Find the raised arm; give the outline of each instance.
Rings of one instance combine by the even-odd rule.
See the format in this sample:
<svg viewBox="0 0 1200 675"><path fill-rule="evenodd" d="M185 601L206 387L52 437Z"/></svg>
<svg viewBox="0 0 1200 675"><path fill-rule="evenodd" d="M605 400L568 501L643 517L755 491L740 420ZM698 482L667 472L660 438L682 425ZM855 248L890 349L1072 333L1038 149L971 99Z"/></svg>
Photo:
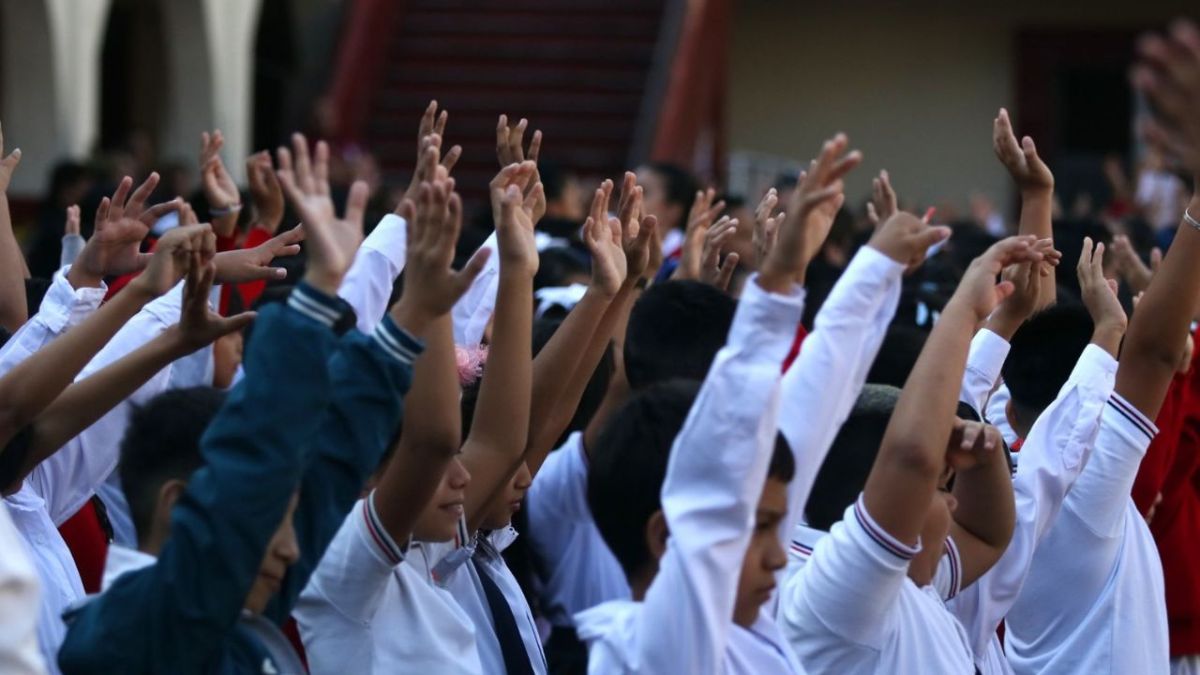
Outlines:
<svg viewBox="0 0 1200 675"><path fill-rule="evenodd" d="M493 496L519 466L528 436L531 388L532 279L538 264L533 217L538 194L544 196L539 183L530 197L523 197L520 187L536 168L529 161L505 167L491 184L493 211L498 212L497 231L501 259L496 313L492 340L470 432L463 445L463 462L472 476L464 507L470 532L476 530Z"/></svg>
<svg viewBox="0 0 1200 675"><path fill-rule="evenodd" d="M1018 144L1007 109L1001 108L993 126L993 147L997 156L1017 184L1021 195L1021 209L1018 234L1033 235L1040 239L1053 239L1052 221L1054 182L1054 175L1038 155L1033 139L1025 135ZM1054 304L1056 297L1056 283L1040 284L1038 309Z"/></svg>
<svg viewBox="0 0 1200 675"><path fill-rule="evenodd" d="M1200 255L1200 205L1200 118L1195 113L1200 107L1200 84L1195 75L1200 66L1200 32L1190 23L1180 22L1169 37L1150 36L1139 43L1141 60L1135 73L1135 86L1145 94L1157 112L1146 124L1146 140L1192 175L1195 191L1171 247L1139 304L1125 339L1116 384L1116 392L1148 419L1156 418L1176 369L1192 318L1200 302L1200 265L1194 264Z"/></svg>
<svg viewBox="0 0 1200 675"><path fill-rule="evenodd" d="M3 134L0 130L0 174L0 327L14 334L25 322L29 315L25 293L24 282L29 273L18 243L13 232L7 197L7 191L13 174L21 158L21 152L19 148L4 157Z"/></svg>

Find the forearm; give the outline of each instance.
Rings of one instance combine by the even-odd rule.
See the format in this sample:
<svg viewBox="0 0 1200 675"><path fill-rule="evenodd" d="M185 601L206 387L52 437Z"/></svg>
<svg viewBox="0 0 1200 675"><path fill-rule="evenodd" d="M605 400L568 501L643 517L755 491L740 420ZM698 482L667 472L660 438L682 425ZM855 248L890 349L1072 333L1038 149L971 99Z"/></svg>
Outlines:
<svg viewBox="0 0 1200 675"><path fill-rule="evenodd" d="M1156 417L1177 366L1200 295L1200 244L1200 232L1185 221L1181 223L1170 250L1134 313L1121 352L1121 364L1117 374L1116 391L1151 420ZM1193 214L1200 213L1200 196L1192 199L1189 209Z"/></svg>
<svg viewBox="0 0 1200 675"><path fill-rule="evenodd" d="M1013 485L1004 452L996 452L991 455L993 461L956 474L953 494L958 504L952 515L956 524L992 548L1003 549L1010 541L1015 525L1015 507Z"/></svg>
<svg viewBox="0 0 1200 675"><path fill-rule="evenodd" d="M532 290L531 276L521 271L507 271L501 268L493 335L470 433L463 447L463 460L473 477L467 491L465 508L470 524L482 515L483 508L519 463L527 441L530 410L532 305L530 298Z"/></svg>
<svg viewBox="0 0 1200 675"><path fill-rule="evenodd" d="M0 326L13 334L28 318L24 281L28 274L24 259L13 232L7 196L0 191Z"/></svg>
<svg viewBox="0 0 1200 675"><path fill-rule="evenodd" d="M1022 190L1022 205L1021 209L1018 235L1035 235L1039 240L1053 237L1052 217L1053 207L1053 187ZM1056 283L1043 283L1040 287L1037 307L1043 308L1053 304L1056 300Z"/></svg>

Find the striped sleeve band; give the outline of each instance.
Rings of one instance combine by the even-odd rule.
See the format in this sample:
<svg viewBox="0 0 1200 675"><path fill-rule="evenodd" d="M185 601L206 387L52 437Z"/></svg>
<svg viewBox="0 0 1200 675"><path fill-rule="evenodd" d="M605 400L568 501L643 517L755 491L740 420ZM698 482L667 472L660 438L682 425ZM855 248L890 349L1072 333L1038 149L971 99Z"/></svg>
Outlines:
<svg viewBox="0 0 1200 675"><path fill-rule="evenodd" d="M1108 401L1108 405L1124 418L1133 428L1144 434L1148 440L1153 440L1158 431L1154 423L1132 405L1115 392Z"/></svg>
<svg viewBox="0 0 1200 675"><path fill-rule="evenodd" d="M422 342L396 325L391 318L386 316L374 331L373 337L377 344L388 354L402 363L412 364L425 348Z"/></svg>
<svg viewBox="0 0 1200 675"><path fill-rule="evenodd" d="M375 494L373 490L370 495L362 503L362 516L367 530L377 547L392 565L398 564L404 560L405 549L398 545L383 526L375 508L374 499Z"/></svg>
<svg viewBox="0 0 1200 675"><path fill-rule="evenodd" d="M866 534L878 545L887 552L902 560L911 560L920 550L920 543L916 546L909 546L899 541L888 533L874 521L866 510L861 494L854 507L855 517Z"/></svg>
<svg viewBox="0 0 1200 675"><path fill-rule="evenodd" d="M341 309L337 300L317 290L308 284L301 281L293 290L288 299L288 306L294 310L320 323L332 328L341 315Z"/></svg>
<svg viewBox="0 0 1200 675"><path fill-rule="evenodd" d="M961 589L961 559L956 545L952 537L947 537L945 545L946 547L946 554L949 559L950 571L950 587L948 595L945 599L948 600L956 596Z"/></svg>

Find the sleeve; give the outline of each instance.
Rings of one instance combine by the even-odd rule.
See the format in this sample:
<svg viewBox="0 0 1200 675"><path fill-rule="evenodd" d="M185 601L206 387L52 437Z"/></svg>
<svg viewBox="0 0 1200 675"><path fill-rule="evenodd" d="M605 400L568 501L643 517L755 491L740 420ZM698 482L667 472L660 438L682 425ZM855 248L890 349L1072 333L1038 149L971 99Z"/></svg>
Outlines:
<svg viewBox="0 0 1200 675"><path fill-rule="evenodd" d="M946 538L945 551L940 559L931 584L936 589L939 596L945 601L949 601L958 595L961 590L962 568L960 554L952 536Z"/></svg>
<svg viewBox="0 0 1200 675"><path fill-rule="evenodd" d="M1011 393L1005 384L1001 383L988 400L986 406L983 417L985 421L1000 430L1003 438L1010 447L1014 446L1020 439L1016 432L1009 423L1007 415L1007 407L1011 397ZM1014 462L1019 458L1014 453Z"/></svg>
<svg viewBox="0 0 1200 675"><path fill-rule="evenodd" d="M407 238L407 224L404 218L394 214L387 214L377 225L360 247L338 293L356 312L358 330L365 334L370 334L385 316L395 283L406 263Z"/></svg>
<svg viewBox="0 0 1200 675"><path fill-rule="evenodd" d="M205 465L195 472L173 510L170 535L156 564L120 577L106 593L66 616L70 628L58 658L64 672L199 672L213 659L236 621L259 570L267 544L281 522L300 479L302 451L316 434L328 403L331 384L326 365L334 344L331 328L338 315L337 302L302 282L293 292L286 306L270 305L258 315L256 334L246 357L251 374L233 389L200 442Z"/></svg>
<svg viewBox="0 0 1200 675"><path fill-rule="evenodd" d="M395 325L389 317L385 317L370 339L354 330L344 336L329 365L333 396L326 414L309 447L308 461L301 480L299 501L293 520L300 552L300 559L289 568L280 592L273 598L263 615L281 624L286 621L296 600L351 507L361 494L364 484L375 469L400 423L404 397L411 386L413 362L423 350L423 344Z"/></svg>
<svg viewBox="0 0 1200 675"><path fill-rule="evenodd" d="M483 269L473 282L470 288L451 310L455 343L461 346L474 346L481 343L484 334L494 312L499 282L499 261L497 236L494 232L482 245L480 249L490 249L491 253Z"/></svg>
<svg viewBox="0 0 1200 675"><path fill-rule="evenodd" d="M62 238L60 261L60 267L72 264L81 252L86 242L80 234L65 234Z"/></svg>
<svg viewBox="0 0 1200 675"><path fill-rule="evenodd" d="M116 467L119 457L119 446L133 405L141 405L168 388L172 367L168 366L148 380L130 397L118 405L36 467L27 479L35 492L45 500L51 518L57 526L75 514L107 479ZM75 381L85 379L143 346L179 321L183 296L183 284L181 283L169 292L146 305L140 312L127 322L82 370Z"/></svg>
<svg viewBox="0 0 1200 675"><path fill-rule="evenodd" d="M813 332L806 337L797 359L783 378L779 430L787 441L795 458L796 471L788 491L789 516L780 531L786 539L799 521L816 476L839 430L853 408L898 305L904 267L871 247L862 247L836 284L816 317Z"/></svg>
<svg viewBox="0 0 1200 675"><path fill-rule="evenodd" d="M347 653L369 653L373 648L370 625L384 596L384 591L395 567L402 562L404 549L396 544L379 522L374 510L373 495L359 502L348 514L300 596L295 609L295 616L306 652L310 673L331 673L343 671L342 664Z"/></svg>
<svg viewBox="0 0 1200 675"><path fill-rule="evenodd" d="M99 307L107 292L107 287L74 289L66 278L71 267L67 266L56 272L37 313L26 322L0 349L0 377L71 327L79 323Z"/></svg>
<svg viewBox="0 0 1200 675"><path fill-rule="evenodd" d="M989 397L999 381L1002 369L1011 347L1009 342L994 332L985 328L977 332L971 343L959 400L968 404L978 413L982 420L985 416Z"/></svg>
<svg viewBox="0 0 1200 675"><path fill-rule="evenodd" d="M1039 545L1058 518L1062 505L1086 466L1100 432L1102 413L1113 392L1117 362L1108 352L1095 345L1088 345L1058 396L1035 421L1022 447L1020 466L1014 479L1016 522L1012 540L998 562L971 586L964 590L946 605L966 628L976 654L981 654L1020 594Z"/></svg>
<svg viewBox="0 0 1200 675"><path fill-rule="evenodd" d="M907 546L883 530L868 513L861 497L847 510L845 516L816 546L809 562L785 584L780 610L781 627L804 661L809 645L813 649L846 643L879 650L897 629L896 604L907 577L908 565L921 548Z"/></svg>
<svg viewBox="0 0 1200 675"><path fill-rule="evenodd" d="M13 523L5 505L0 504L0 549L5 553L0 559L0 671L8 675L39 675L47 672L38 644L37 633L40 596L37 572L25 552L25 545L20 534Z"/></svg>
<svg viewBox="0 0 1200 675"><path fill-rule="evenodd" d="M588 460L582 444L582 432L574 432L560 448L549 454L536 479L530 487L526 502L531 534L558 523L569 524L592 519L587 500Z"/></svg>
<svg viewBox="0 0 1200 675"><path fill-rule="evenodd" d="M780 371L802 312L801 293L788 296L769 294L759 287L755 276L747 282L725 347L718 354L673 445L662 492L662 507L671 535L658 572L643 601L641 619L656 632L656 640L639 642L644 672L722 673L726 646L736 600L737 584L774 445Z"/></svg>
<svg viewBox="0 0 1200 675"><path fill-rule="evenodd" d="M1065 501L1064 506L1077 516L1092 533L1098 537L1113 538L1119 536L1122 531L1127 504L1139 465L1148 447L1159 431L1154 423L1118 394L1113 392L1102 412L1100 430L1092 456Z"/></svg>

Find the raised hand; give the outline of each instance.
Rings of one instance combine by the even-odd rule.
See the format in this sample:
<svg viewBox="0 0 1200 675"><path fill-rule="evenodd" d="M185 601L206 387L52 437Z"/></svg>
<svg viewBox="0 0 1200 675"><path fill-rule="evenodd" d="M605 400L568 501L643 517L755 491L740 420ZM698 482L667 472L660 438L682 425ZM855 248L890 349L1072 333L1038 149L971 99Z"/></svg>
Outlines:
<svg viewBox="0 0 1200 675"><path fill-rule="evenodd" d="M307 242L308 264L305 280L321 291L331 296L335 295L363 239L362 220L368 197L368 185L363 181L355 181L349 192L344 216L339 219L330 196L329 177L329 146L323 141L317 141L314 158L310 160L308 142L304 136L297 133L292 138L295 161L294 168L292 154L285 146L277 150L278 175L287 199L302 221Z"/></svg>
<svg viewBox="0 0 1200 675"><path fill-rule="evenodd" d="M537 272L539 260L534 229L533 208L537 193L544 194L541 182L537 183L530 195L524 197L518 184L520 177L533 171L532 162L527 161L520 164L511 164L503 169L491 185L491 200L493 212L499 214L496 223L499 253L501 257L501 274L507 269L514 271L523 271L531 276Z"/></svg>
<svg viewBox="0 0 1200 675"><path fill-rule="evenodd" d="M402 328L420 338L431 323L451 310L454 304L467 290L483 268L490 251L484 248L477 252L461 271L455 272L451 266L457 241L462 225L462 205L460 197L454 192L448 179L421 185L416 203L405 199L401 206L401 215L407 220L408 242L404 290L392 313L393 320Z"/></svg>
<svg viewBox="0 0 1200 675"><path fill-rule="evenodd" d="M890 183L890 176L886 170L881 170L880 175L872 181L872 199L867 205L867 211L868 217L873 226L877 229L893 215L898 211L898 201L897 196Z"/></svg>
<svg viewBox="0 0 1200 675"><path fill-rule="evenodd" d="M0 160L0 193L5 193L10 185L11 179L21 158L22 153L19 148L14 149L10 154L4 156L4 142L2 128L0 128L0 157L4 157Z"/></svg>
<svg viewBox="0 0 1200 675"><path fill-rule="evenodd" d="M237 215L241 207L241 197L237 187L224 165L219 153L223 145L223 136L220 130L216 130L211 134L203 132L201 138L201 147L199 157L202 187L209 206L215 232L222 237L232 236L237 223Z"/></svg>
<svg viewBox="0 0 1200 675"><path fill-rule="evenodd" d="M184 344L191 352L210 344L223 336L240 330L251 323L256 316L255 312L245 312L226 318L212 311L209 305L210 292L217 274L216 262L211 260L206 264L202 264L203 253L198 250L191 252L191 261L188 268L179 327Z"/></svg>
<svg viewBox="0 0 1200 675"><path fill-rule="evenodd" d="M156 298L166 293L186 275L194 261L206 266L216 254L216 236L208 224L180 225L168 231L157 243L156 248L145 270L128 284L125 290L133 290L149 298Z"/></svg>
<svg viewBox="0 0 1200 675"><path fill-rule="evenodd" d="M952 307L970 312L977 323L986 319L1000 303L1014 292L1013 282L1006 280L996 284L996 278L1007 266L1029 262L1041 262L1046 256L1035 248L1036 238L1032 235L1008 237L996 243L982 255L974 260L967 269L947 307L947 311Z"/></svg>
<svg viewBox="0 0 1200 675"><path fill-rule="evenodd" d="M930 247L948 238L952 231L946 226L931 226L914 215L906 212L897 212L890 216L876 231L867 244L911 270L922 264Z"/></svg>
<svg viewBox="0 0 1200 675"><path fill-rule="evenodd" d="M1130 287L1131 291L1135 294L1142 292L1147 288L1162 262L1163 254L1161 248L1155 247L1151 250L1149 267L1142 261L1125 235L1116 235L1112 243L1111 254L1113 255L1117 271Z"/></svg>
<svg viewBox="0 0 1200 675"><path fill-rule="evenodd" d="M1127 316L1117 296L1117 281L1104 278L1103 267L1105 248L1103 242L1094 244L1090 237L1085 237L1077 267L1077 273L1083 302L1093 320L1097 332L1105 330L1123 335L1127 327Z"/></svg>
<svg viewBox="0 0 1200 675"><path fill-rule="evenodd" d="M755 212L755 224L752 233L752 243L755 254L755 269L761 269L770 251L776 244L779 228L785 218L785 214L774 212L778 202L778 194L776 188L770 188L757 206Z"/></svg>
<svg viewBox="0 0 1200 675"><path fill-rule="evenodd" d="M277 280L286 278L287 270L281 267L271 267L270 264L275 258L293 256L300 252L300 242L304 240L304 227L295 227L253 248L219 252L214 259L216 283L242 283L261 280Z"/></svg>
<svg viewBox="0 0 1200 675"><path fill-rule="evenodd" d="M431 166L426 160L428 148L434 148L440 157L442 143L449 113L443 109L439 114L437 100L432 100L424 112L420 121L417 138L417 156L413 175L404 197L415 204L419 197L420 183L437 180L436 171L439 162L435 160ZM439 161L447 176L463 153L460 145L453 145ZM398 204L397 213L400 212Z"/></svg>
<svg viewBox="0 0 1200 675"><path fill-rule="evenodd" d="M709 227L705 235L701 258L700 273L699 280L714 286L722 290L727 290L739 260L739 254L735 252L729 253L722 262L721 254L725 243L736 233L739 220L725 216Z"/></svg>
<svg viewBox="0 0 1200 675"><path fill-rule="evenodd" d="M709 188L697 192L690 210L678 266L671 278L696 280L700 280L705 236L719 213L727 206L723 200L714 203L715 189Z"/></svg>
<svg viewBox="0 0 1200 675"><path fill-rule="evenodd" d="M642 207L644 191L642 187L636 184L636 174L627 171L623 177L618 203L617 219L621 232L621 244L627 267L624 283L631 286L641 281L650 282L657 273L663 260L661 241L657 236L657 219L652 216L643 216ZM607 205L599 205L594 198L590 217L597 223L606 213Z"/></svg>
<svg viewBox="0 0 1200 675"><path fill-rule="evenodd" d="M862 161L862 155L857 151L847 152L848 138L843 134L838 134L833 138L826 141L819 156L802 177L786 211L786 216L779 230L777 242L760 270L759 282L762 287L772 292L787 292L793 283L802 282L807 265L819 250L829 232L833 218L844 199L842 178Z"/></svg>
<svg viewBox="0 0 1200 675"><path fill-rule="evenodd" d="M1149 35L1139 42L1138 49L1141 60L1135 69L1133 79L1135 87L1147 97L1154 110L1153 115L1143 123L1143 134L1147 142L1161 152L1169 162L1190 172L1200 185L1200 117L1195 112L1200 109L1200 31L1192 22L1181 20L1173 24L1169 36ZM1192 206L1200 206L1200 196L1193 196ZM1200 217L1193 208L1192 217Z"/></svg>
<svg viewBox="0 0 1200 675"><path fill-rule="evenodd" d="M66 219L64 227L64 235L81 235L81 213L79 205L72 205L67 207L66 212Z"/></svg>
<svg viewBox="0 0 1200 675"><path fill-rule="evenodd" d="M271 234L276 233L284 218L284 197L269 152L261 151L247 158L246 167L250 193L254 209L254 221L257 226Z"/></svg>
<svg viewBox="0 0 1200 675"><path fill-rule="evenodd" d="M1004 457L1002 436L998 429L988 424L956 418L946 450L945 459L947 465L957 471L962 471L997 460Z"/></svg>
<svg viewBox="0 0 1200 675"><path fill-rule="evenodd" d="M519 164L528 161L534 163L534 171L520 187L524 196L528 198L536 185L540 182L540 175L537 171L536 164L539 157L543 137L541 130L535 130L527 148L524 147L524 135L528 125L528 120L521 118L513 129L509 127L507 115L499 115L496 131L496 145L497 157L501 168L514 164ZM532 214L535 226L546 212L544 196L540 204L535 204Z"/></svg>
<svg viewBox="0 0 1200 675"><path fill-rule="evenodd" d="M157 219L168 212L182 208L183 202L179 198L147 208L146 203L159 181L158 173L153 173L130 195L133 181L127 176L121 181L111 198L105 197L101 202L96 214L94 232L71 268L69 280L77 288L85 286L98 286L104 277L127 274L141 270L149 263L150 254L140 253L140 245Z"/></svg>
<svg viewBox="0 0 1200 675"><path fill-rule="evenodd" d="M1002 107L993 125L993 148L998 158L1008 171L1023 192L1051 192L1054 186L1054 177L1047 165L1039 157L1033 139L1028 136L1023 137L1019 143L1014 133L1008 111Z"/></svg>

